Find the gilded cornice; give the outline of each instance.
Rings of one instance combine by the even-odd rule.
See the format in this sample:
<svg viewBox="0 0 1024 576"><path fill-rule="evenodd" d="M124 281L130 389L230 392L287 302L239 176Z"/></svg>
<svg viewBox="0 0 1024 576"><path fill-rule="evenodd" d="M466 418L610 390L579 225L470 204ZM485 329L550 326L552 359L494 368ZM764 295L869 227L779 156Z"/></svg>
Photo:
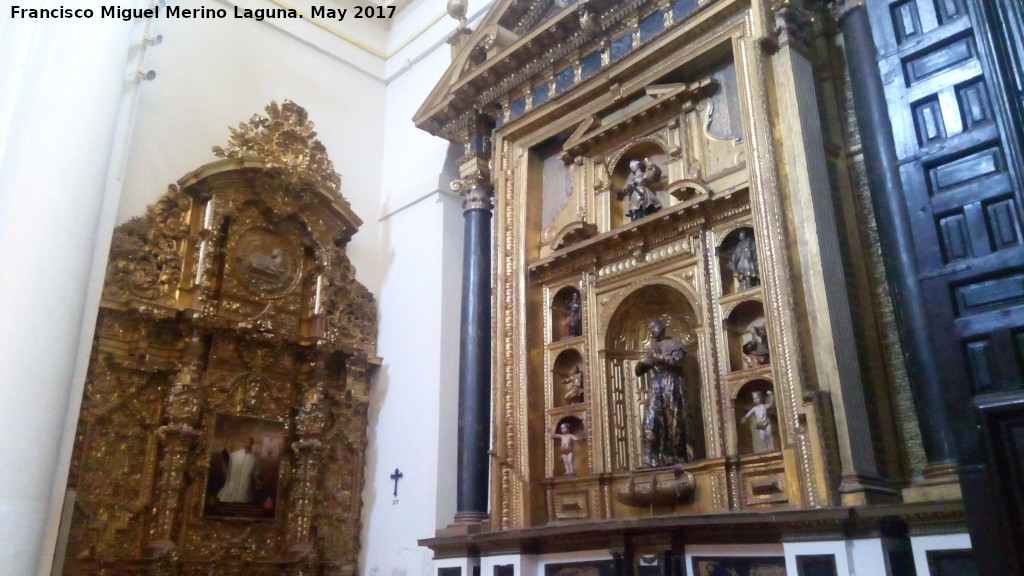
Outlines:
<svg viewBox="0 0 1024 576"><path fill-rule="evenodd" d="M474 65L471 55L486 43L494 25L521 0L506 0L496 5L472 34L461 45L461 49L435 89L414 116L414 121L421 129L457 142L461 131L470 120L466 116L476 111L492 111L500 107L502 98L527 86L534 78L550 74L552 66L560 62L570 65L586 52L606 47L608 36L635 24L640 15L652 8L662 9L662 5L654 0L635 0L623 3L600 0L568 5L499 52ZM727 2L704 2L697 11L703 11L712 5ZM634 42L633 51L641 47ZM662 32L672 26L670 22Z"/></svg>

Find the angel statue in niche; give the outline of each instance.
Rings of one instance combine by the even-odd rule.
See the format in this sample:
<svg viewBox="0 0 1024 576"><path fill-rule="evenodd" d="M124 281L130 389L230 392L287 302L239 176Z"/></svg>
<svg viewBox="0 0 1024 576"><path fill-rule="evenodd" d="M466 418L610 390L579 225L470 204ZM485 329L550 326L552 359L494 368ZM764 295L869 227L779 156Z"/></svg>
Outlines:
<svg viewBox="0 0 1024 576"><path fill-rule="evenodd" d="M585 439L585 435L582 433L578 435L572 433L570 424L567 422L562 422L559 426L559 432L552 435L552 438L560 440L560 446L559 450L560 458L563 464L565 476L571 476L575 475L573 459L575 454L576 444L579 441Z"/></svg>
<svg viewBox="0 0 1024 576"><path fill-rule="evenodd" d="M630 173L623 188L616 192L616 199L621 200L628 198L628 208L627 215L632 222L656 212L662 208L662 204L650 187L661 180L662 171L659 167L648 159L641 160L635 159L629 162Z"/></svg>
<svg viewBox="0 0 1024 576"><path fill-rule="evenodd" d="M763 394L759 391L753 391L752 398L754 405L741 420L741 424L749 422L753 451L756 454L776 451L772 427L769 412L774 406L774 397L772 391L769 390Z"/></svg>

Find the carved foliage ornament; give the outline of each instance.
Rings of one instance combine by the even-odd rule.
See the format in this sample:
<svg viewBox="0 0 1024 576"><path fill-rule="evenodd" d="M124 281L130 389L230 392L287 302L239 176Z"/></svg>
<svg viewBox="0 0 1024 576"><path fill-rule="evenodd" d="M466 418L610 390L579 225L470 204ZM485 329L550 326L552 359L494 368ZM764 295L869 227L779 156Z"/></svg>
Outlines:
<svg viewBox="0 0 1024 576"><path fill-rule="evenodd" d="M186 219L191 203L189 197L172 184L165 195L155 204L148 207L145 215L133 218L114 230L104 290L104 297L118 299L139 298L156 300L173 295L181 276L183 242L188 234L188 224Z"/></svg>
<svg viewBox="0 0 1024 576"><path fill-rule="evenodd" d="M213 148L214 154L222 158L248 158L260 161L269 169L293 183L307 182L316 185L324 185L329 188L340 198L340 175L336 172L324 146L317 138L313 123L309 121L306 110L289 99L280 105L273 101L265 108L267 116L254 115L248 122L239 124L238 128L231 129L228 145L223 148L218 146Z"/></svg>

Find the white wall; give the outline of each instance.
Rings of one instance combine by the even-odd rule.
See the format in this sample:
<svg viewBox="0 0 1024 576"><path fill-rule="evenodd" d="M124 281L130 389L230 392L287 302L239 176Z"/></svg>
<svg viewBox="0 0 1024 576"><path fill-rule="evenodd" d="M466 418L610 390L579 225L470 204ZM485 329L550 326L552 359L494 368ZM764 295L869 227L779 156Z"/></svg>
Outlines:
<svg viewBox="0 0 1024 576"><path fill-rule="evenodd" d="M363 574L397 576L431 574L432 551L417 545L417 540L434 536L435 530L451 523L455 512L455 494L458 364L463 230L461 200L448 187L455 166L446 166L447 142L416 129L411 119L447 67L451 51L443 39L456 28L455 20L440 17L446 8L444 0L425 0L415 4L392 27L391 49L384 127L386 153L383 160L381 228L388 241L388 264L380 295L380 351L385 363L371 399L371 428L364 497L364 532L361 565ZM392 495L394 484L388 477L398 467L403 473L396 504Z"/></svg>
<svg viewBox="0 0 1024 576"><path fill-rule="evenodd" d="M64 427L70 413L76 416L90 346L102 277L104 247L112 229L118 187L109 185L108 168L118 135L118 118L133 84L126 81L131 39L140 27L119 21L44 21L6 20L0 35L0 183L0 325L0 470L0 568L4 574L25 575L48 572L70 455L67 445L74 429ZM46 1L36 5L53 8L60 2Z"/></svg>

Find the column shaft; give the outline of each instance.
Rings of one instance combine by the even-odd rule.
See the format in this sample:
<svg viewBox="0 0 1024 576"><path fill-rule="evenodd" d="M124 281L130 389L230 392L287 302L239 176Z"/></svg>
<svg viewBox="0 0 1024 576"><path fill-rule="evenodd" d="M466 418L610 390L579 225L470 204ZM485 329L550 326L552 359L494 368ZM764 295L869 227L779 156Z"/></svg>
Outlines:
<svg viewBox="0 0 1024 576"><path fill-rule="evenodd" d="M460 349L457 505L456 520L482 520L487 516L488 504L490 397L491 329L491 299L490 295L491 259L490 241L491 213L488 207L469 207L464 214L465 220Z"/></svg>
<svg viewBox="0 0 1024 576"><path fill-rule="evenodd" d="M860 131L868 184L878 224L878 234L888 281L893 296L897 324L921 429L923 446L929 463L949 462L955 459L953 436L945 413L943 392L930 344L927 314L917 278L918 273L909 215L902 189L894 140L885 93L877 62L877 53L866 8L858 6L843 15L840 20L852 88L855 112Z"/></svg>

